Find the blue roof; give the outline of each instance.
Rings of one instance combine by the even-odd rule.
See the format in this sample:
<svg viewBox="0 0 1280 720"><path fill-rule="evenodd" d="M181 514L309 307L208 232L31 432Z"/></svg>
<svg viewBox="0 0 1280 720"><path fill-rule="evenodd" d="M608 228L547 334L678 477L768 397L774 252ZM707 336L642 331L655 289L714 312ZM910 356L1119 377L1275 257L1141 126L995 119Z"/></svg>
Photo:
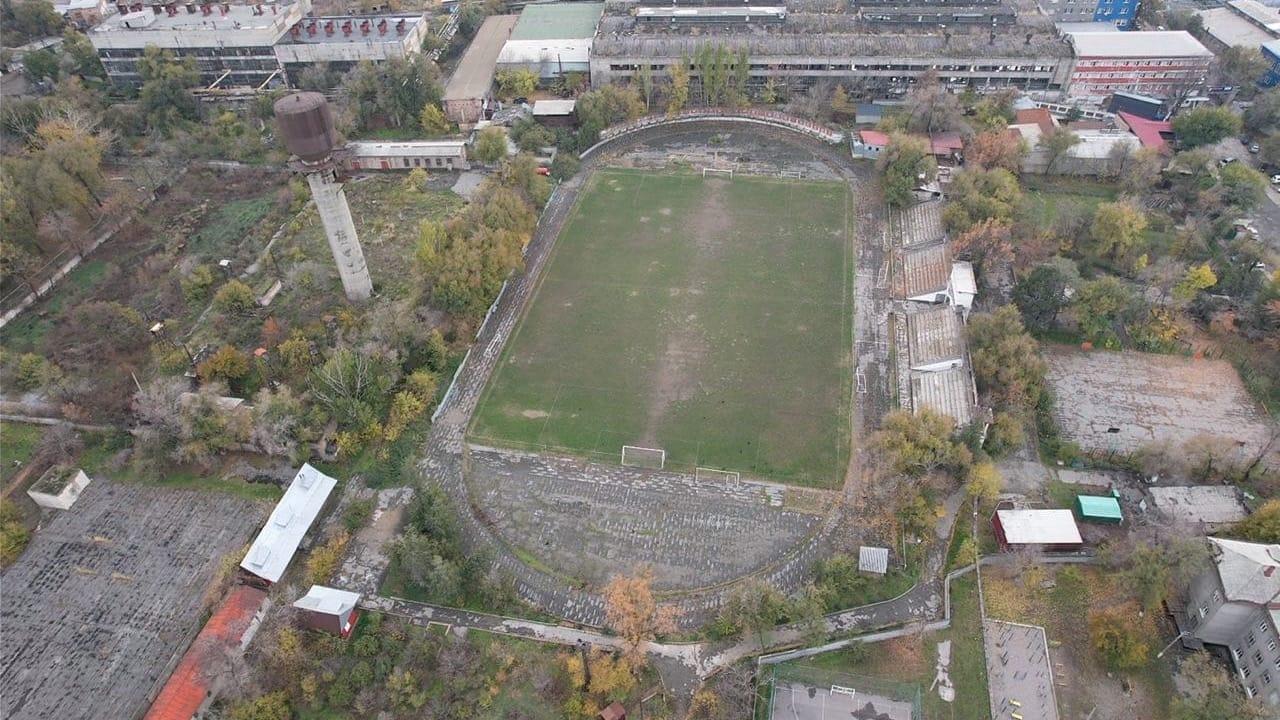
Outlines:
<svg viewBox="0 0 1280 720"><path fill-rule="evenodd" d="M1269 55L1274 62L1280 62L1280 39L1276 39L1262 44L1261 49L1265 54Z"/></svg>

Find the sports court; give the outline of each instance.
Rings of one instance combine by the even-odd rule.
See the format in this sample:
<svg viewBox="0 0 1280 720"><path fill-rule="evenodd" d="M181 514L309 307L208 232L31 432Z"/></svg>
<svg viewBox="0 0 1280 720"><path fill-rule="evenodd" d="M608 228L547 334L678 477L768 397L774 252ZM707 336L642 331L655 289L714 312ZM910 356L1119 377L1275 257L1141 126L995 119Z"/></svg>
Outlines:
<svg viewBox="0 0 1280 720"><path fill-rule="evenodd" d="M804 665L775 666L768 676L769 720L921 720L920 689L913 685L877 680Z"/></svg>
<svg viewBox="0 0 1280 720"><path fill-rule="evenodd" d="M751 476L822 487L836 486L842 477L848 444L853 260L851 194L843 183L740 175L729 176L608 169L595 172L559 239L532 300L481 400L468 438L475 443L570 454L617 463L624 445L662 449L665 469L718 468Z"/></svg>

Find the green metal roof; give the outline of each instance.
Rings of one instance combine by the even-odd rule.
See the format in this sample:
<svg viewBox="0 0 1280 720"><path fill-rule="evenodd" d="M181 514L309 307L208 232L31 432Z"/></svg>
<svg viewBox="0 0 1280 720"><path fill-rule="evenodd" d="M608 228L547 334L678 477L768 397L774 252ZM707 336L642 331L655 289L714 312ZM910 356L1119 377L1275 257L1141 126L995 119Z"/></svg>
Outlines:
<svg viewBox="0 0 1280 720"><path fill-rule="evenodd" d="M1124 519L1117 498L1106 496L1099 496L1079 495L1076 500L1081 519L1091 519L1116 522L1120 522Z"/></svg>
<svg viewBox="0 0 1280 720"><path fill-rule="evenodd" d="M593 36L603 12L604 3L567 2L565 3L535 4L527 5L520 14L518 22L510 37L511 40L548 40L589 38Z"/></svg>

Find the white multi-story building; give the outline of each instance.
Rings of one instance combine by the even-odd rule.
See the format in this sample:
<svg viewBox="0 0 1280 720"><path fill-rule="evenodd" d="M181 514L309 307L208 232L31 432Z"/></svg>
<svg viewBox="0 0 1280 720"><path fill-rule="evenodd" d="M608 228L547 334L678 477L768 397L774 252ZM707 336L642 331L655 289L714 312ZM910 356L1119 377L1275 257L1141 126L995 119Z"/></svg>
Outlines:
<svg viewBox="0 0 1280 720"><path fill-rule="evenodd" d="M1066 35L1074 50L1075 57L1068 86L1068 97L1099 103L1117 91L1132 92L1163 99L1186 95L1203 85L1214 55L1189 33L1182 31L1138 31L1134 32L1071 32Z"/></svg>

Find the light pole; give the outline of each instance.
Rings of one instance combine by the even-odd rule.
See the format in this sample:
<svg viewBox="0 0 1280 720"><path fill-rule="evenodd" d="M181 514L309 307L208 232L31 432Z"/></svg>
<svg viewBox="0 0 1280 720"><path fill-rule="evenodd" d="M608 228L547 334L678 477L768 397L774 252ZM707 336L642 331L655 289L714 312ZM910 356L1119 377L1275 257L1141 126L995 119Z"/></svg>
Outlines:
<svg viewBox="0 0 1280 720"><path fill-rule="evenodd" d="M1189 634L1187 631L1182 631L1169 642L1155 657L1158 659L1162 657L1175 643Z"/></svg>

